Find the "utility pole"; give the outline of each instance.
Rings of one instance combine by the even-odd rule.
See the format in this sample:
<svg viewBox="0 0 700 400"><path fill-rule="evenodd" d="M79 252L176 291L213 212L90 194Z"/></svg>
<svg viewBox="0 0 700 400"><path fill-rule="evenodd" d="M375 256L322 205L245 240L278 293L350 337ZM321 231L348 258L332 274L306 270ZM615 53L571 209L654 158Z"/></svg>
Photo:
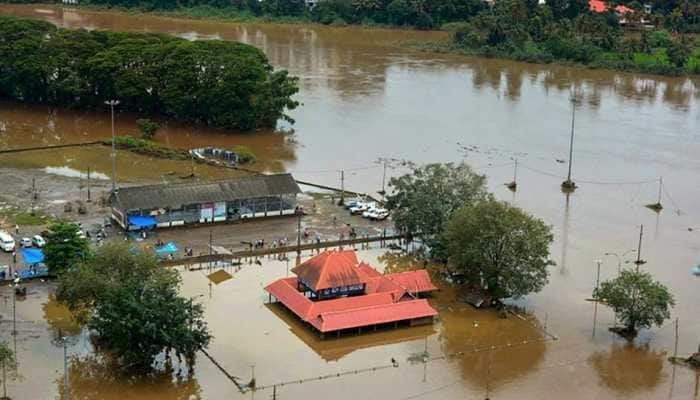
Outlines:
<svg viewBox="0 0 700 400"><path fill-rule="evenodd" d="M299 265L301 260L301 248L300 250L301 244L301 219L303 212L299 209L296 210L298 222L297 227L297 255L296 264ZM342 197L341 199L341 205L342 203Z"/></svg>
<svg viewBox="0 0 700 400"><path fill-rule="evenodd" d="M112 161L112 188L111 192L114 193L116 190L116 150L115 139L114 116L114 107L120 104L120 101L116 100L110 100L103 103L109 105L111 109L111 119L112 141L112 155L111 153Z"/></svg>
<svg viewBox="0 0 700 400"><path fill-rule="evenodd" d="M572 96L570 100L572 104L572 118L571 129L570 142L568 170L567 179L563 182L561 186L563 190L568 191L572 191L577 188L576 184L571 180L572 167L573 149L574 138L575 128L575 115L576 105L577 101L575 95L572 94Z"/></svg>
<svg viewBox="0 0 700 400"><path fill-rule="evenodd" d="M679 321L678 317L677 317L674 324L675 326L675 334L674 353L674 358L677 357L678 350L679 330Z"/></svg>
<svg viewBox="0 0 700 400"><path fill-rule="evenodd" d="M212 264L213 244L213 234L211 229L210 228L209 237L209 270L211 270Z"/></svg>
<svg viewBox="0 0 700 400"><path fill-rule="evenodd" d="M68 338L64 337L62 339L63 343L64 355L64 395L63 400L69 400L69 384L67 351L67 339Z"/></svg>
<svg viewBox="0 0 700 400"><path fill-rule="evenodd" d="M87 201L88 203L91 202L90 180L90 166L88 166L87 169Z"/></svg>
<svg viewBox="0 0 700 400"><path fill-rule="evenodd" d="M636 269L637 273L639 271L639 267L645 264L646 262L645 260L641 259L641 251L643 232L643 225L640 225L639 241L638 245L637 254L637 260L633 263L636 265Z"/></svg>
<svg viewBox="0 0 700 400"><path fill-rule="evenodd" d="M341 197L339 203L340 206L344 205L344 198L345 194L344 185L344 170L342 170L340 171L341 181Z"/></svg>
<svg viewBox="0 0 700 400"><path fill-rule="evenodd" d="M597 268L597 273L596 280L595 291L597 292L599 288L600 278L600 270L602 262L601 260L596 260Z"/></svg>
<svg viewBox="0 0 700 400"><path fill-rule="evenodd" d="M383 171L382 184L382 188L380 194L384 197L386 193L385 188L386 175L387 165L387 160L383 160Z"/></svg>

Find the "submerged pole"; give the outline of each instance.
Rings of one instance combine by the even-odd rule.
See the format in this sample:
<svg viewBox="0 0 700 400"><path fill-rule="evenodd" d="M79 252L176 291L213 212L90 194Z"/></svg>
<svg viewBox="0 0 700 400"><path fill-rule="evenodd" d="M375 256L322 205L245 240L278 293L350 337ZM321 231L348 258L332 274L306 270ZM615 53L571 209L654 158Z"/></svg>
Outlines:
<svg viewBox="0 0 700 400"><path fill-rule="evenodd" d="M647 262L642 259L641 258L641 252L643 233L643 225L640 225L640 229L638 246L637 253L637 259L634 263L636 266L636 271L638 272L640 266L645 264Z"/></svg>
<svg viewBox="0 0 700 400"><path fill-rule="evenodd" d="M569 154L567 179L563 182L561 186L564 190L568 191L572 191L576 189L576 185L571 179L572 168L573 150L574 139L575 129L575 118L576 102L577 102L576 98L573 94L570 100L572 104L572 113L571 126L570 143Z"/></svg>

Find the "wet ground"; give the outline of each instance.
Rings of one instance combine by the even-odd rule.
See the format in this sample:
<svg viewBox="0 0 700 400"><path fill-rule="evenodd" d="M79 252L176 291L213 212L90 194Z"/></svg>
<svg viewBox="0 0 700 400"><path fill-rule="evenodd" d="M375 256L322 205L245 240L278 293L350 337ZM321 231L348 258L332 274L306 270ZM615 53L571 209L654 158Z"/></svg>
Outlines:
<svg viewBox="0 0 700 400"><path fill-rule="evenodd" d="M263 49L273 64L301 77L300 108L291 114L297 121L293 137L270 132L226 135L205 129L166 124L156 140L178 147L206 144L248 144L258 155L260 169L292 171L299 178L339 186L340 170L345 170L345 186L353 191L377 191L382 183L381 157L419 162L466 160L487 176L495 196L523 208L553 225L555 238L551 253L556 264L544 291L518 302L560 339L514 347L516 343L540 335L533 327L457 304L448 290L433 300L441 315L433 331L386 332L326 343L316 341L277 308L265 306L261 286L286 272L286 264L270 262L263 268L246 268L233 279L213 287L210 300L207 279L199 273L187 273L183 292L189 295L205 294L208 318L216 336L211 350L235 375L250 378L250 364L255 364L259 384L386 364L394 356L402 366L331 380L279 388L279 398L331 397L335 398L432 399L485 398L487 389L492 399L696 399L697 375L665 361L674 350L674 318L679 318L679 353L687 354L698 348L700 281L689 272L700 260L700 112L697 80L589 70L419 53L397 46L398 41L441 38L445 34L341 28L237 24L99 13L46 6L0 6L0 12L49 20L64 26L166 32L193 39L214 37L245 41ZM594 287L596 259L603 259L602 280L616 275L618 260L606 252L621 254L636 247L640 224L644 224L643 267L670 288L677 300L670 319L663 327L645 331L631 347L607 331L614 321L613 313L586 301ZM0 144L6 148L36 143L63 143L110 136L108 113L68 111L1 103L0 108ZM79 364L83 397L95 398L94 391L104 387L102 398L155 398L158 386L164 398L187 398L191 393L209 399L234 397L234 389L210 363L200 357L194 383L176 384L167 379L161 385L129 384L90 364ZM44 383L61 379L61 351L50 344L49 326L41 312L47 290L39 288L21 305L22 320L33 321L27 337L19 341L20 362ZM88 169L110 176L108 148L91 152L67 150L0 156L0 166L30 172L52 166L51 177ZM119 179L134 182L170 180L190 173L191 165L119 153ZM573 178L581 187L568 197L558 187L566 175L571 114L569 99L572 87L581 92L583 101L577 108ZM426 346L431 357L497 345L493 352L412 365L404 360ZM55 398L59 384L40 386L27 379L11 386L14 391L28 398ZM118 114L119 132L136 132L133 115ZM519 159L518 192L512 193L502 185L514 178L514 157ZM658 215L643 206L657 200L661 175L663 211ZM392 161L386 173L392 177L406 170ZM250 225L241 235L255 238L265 234ZM208 228L191 236L201 244L208 242ZM221 170L199 171L202 177L220 177ZM90 346L78 344L71 351L88 354ZM374 250L359 257L371 261L382 251ZM214 236L235 245L223 231ZM7 338L7 322L2 323L3 338ZM256 394L256 398L269 398L270 392Z"/></svg>

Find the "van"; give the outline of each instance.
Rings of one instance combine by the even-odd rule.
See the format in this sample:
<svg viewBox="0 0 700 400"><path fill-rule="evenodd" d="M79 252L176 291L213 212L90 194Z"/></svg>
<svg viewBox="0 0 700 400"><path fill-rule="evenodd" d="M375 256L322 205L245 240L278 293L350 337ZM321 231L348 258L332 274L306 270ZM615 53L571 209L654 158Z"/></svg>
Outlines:
<svg viewBox="0 0 700 400"><path fill-rule="evenodd" d="M11 252L15 250L15 242L12 236L9 234L5 232L0 231L0 247L3 251L7 252Z"/></svg>

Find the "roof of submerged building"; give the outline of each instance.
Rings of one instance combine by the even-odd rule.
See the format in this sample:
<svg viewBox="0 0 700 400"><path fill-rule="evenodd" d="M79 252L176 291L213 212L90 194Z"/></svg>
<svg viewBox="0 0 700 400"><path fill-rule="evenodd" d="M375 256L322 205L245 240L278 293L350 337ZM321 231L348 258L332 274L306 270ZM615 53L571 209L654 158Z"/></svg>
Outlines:
<svg viewBox="0 0 700 400"><path fill-rule="evenodd" d="M321 332L325 332L435 316L437 312L430 305L427 300L417 298L418 294L436 290L426 270L412 271L383 275L367 264L358 263L354 251L327 251L296 267L292 271L303 276L280 279L265 287L265 290L282 303L302 320L309 323ZM365 294L315 301L309 298L297 287L300 279L306 286L313 285L322 289L360 283L366 284Z"/></svg>
<svg viewBox="0 0 700 400"><path fill-rule="evenodd" d="M220 202L244 199L269 197L300 193L301 191L291 174L280 174L264 175L260 174L234 179L205 182L174 184L163 184L120 188L109 197L112 205L123 210L166 208L179 208L185 205Z"/></svg>

